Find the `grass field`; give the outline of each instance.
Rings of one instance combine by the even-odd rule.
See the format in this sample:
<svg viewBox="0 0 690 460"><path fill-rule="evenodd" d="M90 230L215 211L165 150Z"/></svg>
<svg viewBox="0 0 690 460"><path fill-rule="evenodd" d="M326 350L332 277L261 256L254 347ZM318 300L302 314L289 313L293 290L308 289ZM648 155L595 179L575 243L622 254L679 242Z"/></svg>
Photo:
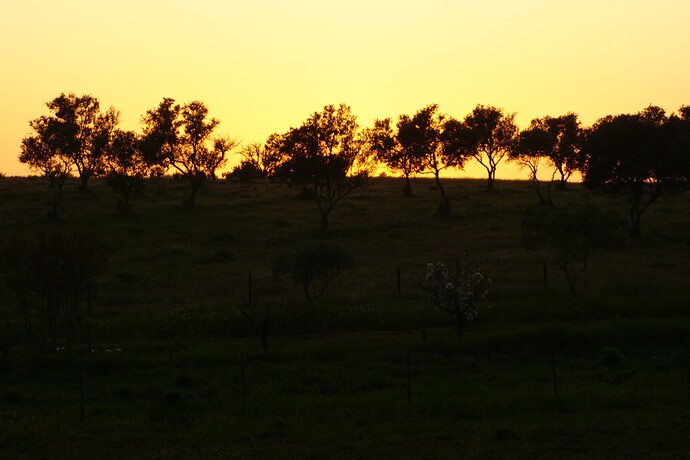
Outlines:
<svg viewBox="0 0 690 460"><path fill-rule="evenodd" d="M538 200L527 182L499 182L495 193L486 192L484 181L446 180L453 213L449 218L435 215L439 195L431 180L415 179L412 197L403 197L399 179L375 178L341 202L333 212L330 233L320 234L316 206L278 183L217 181L204 189L194 210L180 205L188 193L186 183L167 179L152 181L134 200L131 215L118 215L114 193L98 181L84 194L69 186L56 224L46 221L50 191L41 178L0 178L0 239L5 242L18 233L31 236L47 228L86 232L105 243L109 255L97 288L91 328L94 351L81 348L73 353L33 354L21 345L21 328L9 288L0 291L0 311L7 324L0 335L11 346L0 367L0 457L15 458L457 458L690 458L690 200L686 194L663 198L643 215L643 238L596 254L578 285L579 297L571 297L562 273L550 266L548 291L543 288L542 261L522 249L520 224L526 209ZM434 309L418 287L427 263L459 256L473 258L493 281L487 304L461 341L454 334L452 318ZM316 241L338 244L353 256L354 266L332 281L323 297L308 306L299 285L269 276L277 253ZM247 302L247 275L253 274L255 299L273 310L268 352L263 352L241 310ZM553 194L557 206L587 202L626 215L626 198L597 195L574 184ZM83 395L84 421L80 420L80 391ZM397 288L397 271L401 272L401 293Z"/></svg>

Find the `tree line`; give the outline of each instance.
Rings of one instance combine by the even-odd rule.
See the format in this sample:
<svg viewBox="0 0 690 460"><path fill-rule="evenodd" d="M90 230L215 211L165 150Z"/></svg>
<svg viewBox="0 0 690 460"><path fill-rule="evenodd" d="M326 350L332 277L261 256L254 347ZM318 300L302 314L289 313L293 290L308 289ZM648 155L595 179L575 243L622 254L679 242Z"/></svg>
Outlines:
<svg viewBox="0 0 690 460"><path fill-rule="evenodd" d="M551 187L564 187L574 172L580 173L586 186L608 192L626 193L630 200L630 235L639 237L641 215L660 196L687 187L690 175L690 106L682 106L677 113L667 114L661 107L650 106L634 114L609 115L584 128L575 113L533 119L528 127L520 131L515 122L515 114L498 107L478 105L461 120L441 113L437 104L431 104L410 115L402 113L395 122L389 118L376 119L371 127L361 128L348 105L327 105L287 132L271 134L264 143L247 144L237 151L243 157L233 174L277 178L315 201L321 217L320 230L328 231L330 214L336 205L380 166L404 178L403 195L412 195L411 177L422 174L432 175L440 195L439 214L448 215L452 209L441 178L446 169L462 169L473 160L487 171L487 190L494 191L497 168L504 161L514 161L526 169L541 204L552 205ZM87 189L89 179L101 175L118 194L118 206L122 212L129 212L131 190L141 186L145 178L173 172L185 178L191 187L185 204L193 207L199 189L227 163L228 154L240 146L235 139L214 134L220 120L210 117L206 105L199 101L180 104L168 97L142 115L142 132L118 129L119 113L113 106L102 112L98 99L88 95L62 94L46 104L52 114L29 121L33 132L22 140L20 160L49 179L54 195L50 217L57 218L65 180L76 172L82 191ZM549 180L540 180L539 171L545 162L553 171Z"/></svg>

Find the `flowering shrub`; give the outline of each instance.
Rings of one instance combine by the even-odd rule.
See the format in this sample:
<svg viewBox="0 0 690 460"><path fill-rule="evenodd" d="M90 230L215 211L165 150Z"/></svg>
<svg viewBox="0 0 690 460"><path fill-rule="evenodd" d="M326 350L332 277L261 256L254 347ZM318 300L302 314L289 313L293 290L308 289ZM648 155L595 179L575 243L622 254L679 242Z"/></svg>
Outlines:
<svg viewBox="0 0 690 460"><path fill-rule="evenodd" d="M457 330L458 336L463 337L464 327L466 323L477 317L479 307L488 292L491 285L491 280L482 274L478 268L472 265L463 264L458 260L455 264L454 270L447 269L443 262L428 263L423 289L431 299L435 306L455 316L457 320Z"/></svg>

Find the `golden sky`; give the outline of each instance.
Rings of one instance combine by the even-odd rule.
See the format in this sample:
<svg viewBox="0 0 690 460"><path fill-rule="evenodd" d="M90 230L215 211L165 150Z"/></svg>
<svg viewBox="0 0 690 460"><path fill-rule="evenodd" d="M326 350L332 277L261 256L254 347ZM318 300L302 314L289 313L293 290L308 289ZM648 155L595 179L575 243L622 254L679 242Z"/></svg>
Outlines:
<svg viewBox="0 0 690 460"><path fill-rule="evenodd" d="M111 105L121 111L121 128L140 130L140 117L167 96L182 102L202 100L220 123L217 133L230 135L244 142L263 142L271 132L284 132L327 104L348 103L364 127L377 118L411 114L429 103L439 103L442 112L461 119L478 103L497 106L516 113L519 126L524 127L535 117L575 111L587 126L603 115L638 111L651 103L672 111L690 102L690 0L424 0L350 0L346 1L310 0L37 0L4 2L0 16L0 173L27 174L29 170L17 162L21 139L30 132L28 121L48 112L44 104L61 93L93 94L105 108ZM501 163L497 178L524 175ZM470 164L467 174L484 178L484 170Z"/></svg>

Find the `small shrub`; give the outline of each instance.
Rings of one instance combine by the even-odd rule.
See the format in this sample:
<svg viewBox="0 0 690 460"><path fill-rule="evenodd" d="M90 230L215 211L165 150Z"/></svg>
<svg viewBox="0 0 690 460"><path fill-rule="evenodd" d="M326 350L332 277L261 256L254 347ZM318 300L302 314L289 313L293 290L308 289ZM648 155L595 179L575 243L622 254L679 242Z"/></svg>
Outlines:
<svg viewBox="0 0 690 460"><path fill-rule="evenodd" d="M310 303L315 299L321 296L332 279L336 277L342 270L352 266L352 257L338 246L321 244L323 245L305 246L290 254L283 254L275 259L273 272L276 276L284 275L301 284L303 288L307 302Z"/></svg>
<svg viewBox="0 0 690 460"><path fill-rule="evenodd" d="M452 269L449 269L441 262L427 264L426 276L422 288L432 301L436 307L451 314L456 317L457 325L457 333L459 337L463 337L465 325L476 317L478 313L478 308L483 301L491 285L491 280L483 275L479 269L474 264L462 263L459 258Z"/></svg>

